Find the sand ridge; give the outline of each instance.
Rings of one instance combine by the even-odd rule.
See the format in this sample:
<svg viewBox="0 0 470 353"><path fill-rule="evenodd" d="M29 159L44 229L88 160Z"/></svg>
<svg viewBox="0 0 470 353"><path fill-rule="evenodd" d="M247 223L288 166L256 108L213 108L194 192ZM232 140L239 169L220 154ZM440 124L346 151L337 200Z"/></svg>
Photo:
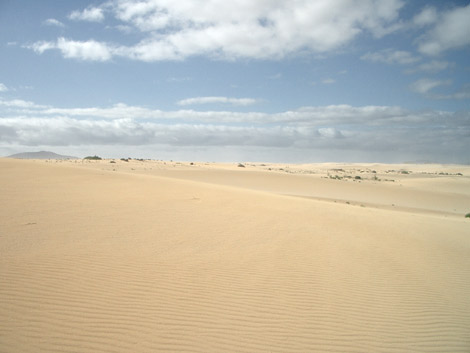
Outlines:
<svg viewBox="0 0 470 353"><path fill-rule="evenodd" d="M384 173L397 166L373 166L376 173L360 173L363 179L330 179L332 169L348 170L349 166L290 166L304 172L285 172L285 166L247 166L137 161L61 162L0 160L0 253L0 352L156 352L469 352L470 307L469 302L470 249L469 222L462 213L470 195L462 189L468 187L468 166L424 170L427 174ZM398 180L376 182L372 174ZM393 198L400 210L384 208ZM368 201L378 207L360 206ZM444 170L453 175L438 175Z"/></svg>
<svg viewBox="0 0 470 353"><path fill-rule="evenodd" d="M407 212L423 212L438 213L460 217L468 211L470 191L470 167L454 165L425 165L402 164L398 165L382 164L346 164L330 163L297 165L254 163L245 163L243 168L239 168L237 163L194 163L140 160L104 160L102 161L70 161L65 164L106 171L169 177L173 179L191 180L216 185L221 185L302 197L320 200L399 210L402 209ZM62 161L54 161L61 165Z"/></svg>

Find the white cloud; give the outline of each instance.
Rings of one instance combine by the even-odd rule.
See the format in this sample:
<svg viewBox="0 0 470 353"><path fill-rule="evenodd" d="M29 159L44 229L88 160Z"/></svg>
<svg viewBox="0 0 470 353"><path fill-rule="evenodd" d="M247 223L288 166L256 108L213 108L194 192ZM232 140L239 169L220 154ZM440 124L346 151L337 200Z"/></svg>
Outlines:
<svg viewBox="0 0 470 353"><path fill-rule="evenodd" d="M40 54L41 54L46 51L49 50L57 48L56 44L53 42L43 41L39 41L30 46L26 46L26 47L31 49Z"/></svg>
<svg viewBox="0 0 470 353"><path fill-rule="evenodd" d="M99 7L94 7L72 13L69 18L76 19L101 21L104 17L103 11L107 11L121 22L120 26L131 26L144 33L146 37L139 42L128 46L112 46L106 43L99 43L101 47L113 47L111 54L144 61L181 60L191 56L201 55L232 60L239 58L277 59L307 51L321 53L335 50L349 43L362 33L371 33L378 38L394 30L399 11L403 4L401 0L380 1L376 0L300 0L293 2L285 2L274 0L229 2L222 0L205 1L183 0L178 1L156 0L112 0Z"/></svg>
<svg viewBox="0 0 470 353"><path fill-rule="evenodd" d="M418 65L414 67L411 67L404 71L404 72L409 74L414 73L421 72L430 73L434 74L447 69L454 66L454 63L446 61L436 60L430 60L432 61L425 62Z"/></svg>
<svg viewBox="0 0 470 353"><path fill-rule="evenodd" d="M433 7L425 7L420 13L413 18L413 23L418 26L424 26L432 24L436 22L438 18L437 10Z"/></svg>
<svg viewBox="0 0 470 353"><path fill-rule="evenodd" d="M418 49L422 53L428 55L438 55L445 51L463 47L470 45L470 4L464 7L456 7L442 14L437 21L435 25L424 37L420 42Z"/></svg>
<svg viewBox="0 0 470 353"><path fill-rule="evenodd" d="M94 7L90 7L88 8L87 8L82 11L74 11L68 16L72 20L77 20L95 22L100 22L104 20L103 8Z"/></svg>
<svg viewBox="0 0 470 353"><path fill-rule="evenodd" d="M410 88L414 91L421 94L426 94L433 89L440 86L448 85L452 84L450 80L437 80L426 78L425 78L417 80L410 85Z"/></svg>
<svg viewBox="0 0 470 353"><path fill-rule="evenodd" d="M375 62L380 62L388 64L394 64L405 65L412 64L417 62L421 59L415 56L409 52L405 51L389 49L387 49L377 52L371 52L367 53L360 58L360 59Z"/></svg>
<svg viewBox="0 0 470 353"><path fill-rule="evenodd" d="M336 82L336 80L331 78L326 78L322 80L322 83L325 84L332 84Z"/></svg>
<svg viewBox="0 0 470 353"><path fill-rule="evenodd" d="M61 22L55 19L51 18L49 19L48 19L43 22L45 25L52 26L61 27L65 27L65 25Z"/></svg>
<svg viewBox="0 0 470 353"><path fill-rule="evenodd" d="M5 84L1 83L0 84L0 92L4 92L8 91L8 88Z"/></svg>
<svg viewBox="0 0 470 353"><path fill-rule="evenodd" d="M221 123L280 124L300 124L304 126L311 126L329 124L347 124L352 125L366 123L371 123L379 125L392 119L397 120L406 115L405 111L399 107L375 106L354 107L349 105L337 105L313 107L302 107L296 110L272 114L252 112L212 111L178 110L174 111L165 111L136 106L131 106L121 103L105 108L96 107L84 108L60 108L38 105L31 102L19 100L8 101L0 100L0 105L11 107L25 108L21 110L21 114L37 116L37 115L55 117L60 116L114 120L121 119L142 119L189 122L212 123L216 122Z"/></svg>
<svg viewBox="0 0 470 353"><path fill-rule="evenodd" d="M428 72L435 73L446 69L450 67L451 63L444 61L432 60L432 61L425 63L421 64L416 68L419 70L424 72Z"/></svg>
<svg viewBox="0 0 470 353"><path fill-rule="evenodd" d="M432 93L431 98L435 99L444 100L455 100L470 99L470 84L466 84L457 91L452 93L446 94L433 94Z"/></svg>
<svg viewBox="0 0 470 353"><path fill-rule="evenodd" d="M41 105L36 104L30 101L20 100L22 99L5 100L0 98L0 106L15 108L19 108L38 109L44 109L49 108L49 106Z"/></svg>
<svg viewBox="0 0 470 353"><path fill-rule="evenodd" d="M87 41L83 42L68 40L64 38L59 38L56 44L58 49L63 53L64 57L69 58L73 58L85 60L100 61L105 61L110 59L112 55L111 51L108 46L96 41L92 40Z"/></svg>
<svg viewBox="0 0 470 353"><path fill-rule="evenodd" d="M327 128L319 128L318 131L319 134L324 137L331 138L339 138L344 137L340 130L335 129L337 128L332 128L331 127Z"/></svg>
<svg viewBox="0 0 470 353"><path fill-rule="evenodd" d="M295 159L300 155L334 157L331 151L335 151L337 160L349 155L356 160L383 156L399 156L407 160L411 158L430 159L440 155L444 161L449 157L461 162L466 162L470 129L470 112L455 113L442 111L409 111L399 107L383 106L369 106L355 107L348 105L305 107L294 110L270 114L253 112L203 111L184 110L168 111L127 105L122 103L110 107L68 108L57 108L20 100L0 100L0 149L25 149L29 146L42 146L69 147L78 150L93 147L105 150L127 150L139 147L141 151L163 150L174 151L218 151L229 148L233 151L253 151L246 156L257 159L257 151L277 151L269 157L273 159L288 155ZM204 153L199 158L204 159Z"/></svg>
<svg viewBox="0 0 470 353"><path fill-rule="evenodd" d="M51 42L43 41L34 43L30 48L41 54L45 51L55 49L59 49L65 58L71 58L80 60L95 61L105 61L110 60L114 49L106 44L94 40L82 41L74 41L61 37L55 42Z"/></svg>
<svg viewBox="0 0 470 353"><path fill-rule="evenodd" d="M184 99L177 102L178 105L186 106L186 105L209 104L229 104L239 106L246 106L256 104L258 100L250 98L235 98L215 96L210 97L197 97Z"/></svg>
<svg viewBox="0 0 470 353"><path fill-rule="evenodd" d="M386 126L399 123L409 123L412 119L413 123L429 122L429 116L408 111L399 107L389 106L366 106L356 107L347 105L309 106L283 112L275 113L216 111L203 111L187 110L165 111L137 106L132 106L121 103L116 104L110 107L66 108L58 108L18 99L12 100L0 99L0 107L6 107L9 112L8 116L17 114L26 117L59 118L63 117L72 118L97 120L112 120L155 121L177 123L214 124L235 124L233 123L264 125L262 124L293 125L308 127L324 127L329 125L358 126L366 125L375 126Z"/></svg>

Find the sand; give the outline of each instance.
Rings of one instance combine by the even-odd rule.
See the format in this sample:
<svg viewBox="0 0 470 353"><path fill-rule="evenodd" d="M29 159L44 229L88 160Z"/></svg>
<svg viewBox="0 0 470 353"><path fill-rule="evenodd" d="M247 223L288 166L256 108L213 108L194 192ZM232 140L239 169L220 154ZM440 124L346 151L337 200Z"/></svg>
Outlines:
<svg viewBox="0 0 470 353"><path fill-rule="evenodd" d="M470 166L353 164L281 165L256 163L246 164L182 163L155 161L53 161L0 159L0 352L453 352L470 352L470 219L463 217L470 212Z"/></svg>

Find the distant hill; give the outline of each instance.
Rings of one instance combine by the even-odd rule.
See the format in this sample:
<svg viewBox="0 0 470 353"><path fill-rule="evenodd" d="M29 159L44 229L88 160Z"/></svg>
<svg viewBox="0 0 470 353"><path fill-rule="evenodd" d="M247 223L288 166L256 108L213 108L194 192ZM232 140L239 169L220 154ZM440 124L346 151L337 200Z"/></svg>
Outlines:
<svg viewBox="0 0 470 353"><path fill-rule="evenodd" d="M29 152L19 153L8 156L6 157L8 158L25 159L62 159L60 160L67 159L78 159L78 157L61 155L53 152L47 151L40 151L38 152Z"/></svg>

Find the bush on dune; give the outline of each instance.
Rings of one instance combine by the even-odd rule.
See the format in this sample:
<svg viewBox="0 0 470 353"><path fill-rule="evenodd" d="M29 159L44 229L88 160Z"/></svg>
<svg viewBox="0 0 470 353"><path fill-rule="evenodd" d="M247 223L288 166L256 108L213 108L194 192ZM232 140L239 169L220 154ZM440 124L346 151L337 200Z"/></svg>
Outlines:
<svg viewBox="0 0 470 353"><path fill-rule="evenodd" d="M96 155L94 156L88 156L83 159L87 160L102 160L102 158Z"/></svg>

